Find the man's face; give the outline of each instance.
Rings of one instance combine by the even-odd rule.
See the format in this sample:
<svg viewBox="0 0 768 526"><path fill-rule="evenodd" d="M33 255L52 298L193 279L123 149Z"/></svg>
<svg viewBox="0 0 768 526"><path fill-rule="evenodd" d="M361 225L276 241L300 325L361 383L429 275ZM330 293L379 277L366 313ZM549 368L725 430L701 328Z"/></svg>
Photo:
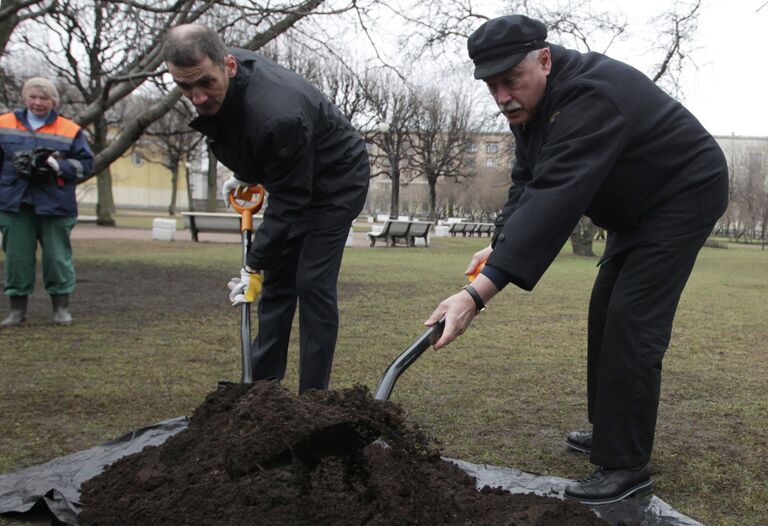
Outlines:
<svg viewBox="0 0 768 526"><path fill-rule="evenodd" d="M28 111L38 117L46 117L54 107L55 103L54 100L39 88L29 88L24 96L25 105Z"/></svg>
<svg viewBox="0 0 768 526"><path fill-rule="evenodd" d="M519 125L529 122L533 117L544 94L548 75L551 70L551 56L548 48L543 48L535 61L525 58L513 68L494 76L483 79L500 110L512 125Z"/></svg>
<svg viewBox="0 0 768 526"><path fill-rule="evenodd" d="M230 79L235 76L237 69L237 63L233 56L227 55L224 66L217 65L210 58L206 56L194 66L182 67L168 62L168 69L174 81L184 96L190 100L201 116L213 116L218 112L225 99Z"/></svg>

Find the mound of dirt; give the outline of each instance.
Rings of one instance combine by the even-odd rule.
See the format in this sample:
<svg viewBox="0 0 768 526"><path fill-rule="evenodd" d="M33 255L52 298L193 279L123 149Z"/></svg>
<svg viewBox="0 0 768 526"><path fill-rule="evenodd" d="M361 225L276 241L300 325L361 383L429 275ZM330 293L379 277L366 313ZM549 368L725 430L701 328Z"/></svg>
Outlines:
<svg viewBox="0 0 768 526"><path fill-rule="evenodd" d="M397 404L375 401L364 386L340 391L310 391L298 397L274 382L257 382L251 385L233 384L211 393L192 415L189 427L161 444L117 461L81 487L82 510L79 523L83 525L160 525L231 526L261 524L278 525L433 525L584 526L608 524L580 503L532 495L515 495L493 488L476 489L474 480L458 467L440 458L439 444L407 419Z"/></svg>

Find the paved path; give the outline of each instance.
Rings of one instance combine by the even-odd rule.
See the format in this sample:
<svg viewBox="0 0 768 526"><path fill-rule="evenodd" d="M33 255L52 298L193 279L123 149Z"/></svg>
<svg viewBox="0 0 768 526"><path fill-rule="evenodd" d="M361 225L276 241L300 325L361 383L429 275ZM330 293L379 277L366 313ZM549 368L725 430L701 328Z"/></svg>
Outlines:
<svg viewBox="0 0 768 526"><path fill-rule="evenodd" d="M72 231L71 238L75 240L86 239L90 240L97 239L152 240L152 229L145 229L97 226L92 224L79 224ZM201 243L211 242L216 243L241 243L241 235L236 233L229 234L219 233L200 233L198 236ZM365 232L354 232L352 246L361 247L369 245ZM175 241L192 241L191 231L184 229L175 231Z"/></svg>

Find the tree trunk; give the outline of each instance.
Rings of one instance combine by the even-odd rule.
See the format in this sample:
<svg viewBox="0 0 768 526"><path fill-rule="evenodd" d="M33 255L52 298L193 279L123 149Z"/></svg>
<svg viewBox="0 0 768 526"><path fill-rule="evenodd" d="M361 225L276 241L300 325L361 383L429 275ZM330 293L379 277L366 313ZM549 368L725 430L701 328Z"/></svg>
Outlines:
<svg viewBox="0 0 768 526"><path fill-rule="evenodd" d="M112 227L116 226L115 215L115 207L112 190L111 172L109 166L97 175L97 197L96 214L97 218L96 223L100 226L108 226Z"/></svg>
<svg viewBox="0 0 768 526"><path fill-rule="evenodd" d="M428 220L432 222L437 222L436 209L436 187L437 181L430 178L428 180L430 199L429 207L430 206L429 212L429 216Z"/></svg>
<svg viewBox="0 0 768 526"><path fill-rule="evenodd" d="M171 198L168 211L170 217L171 216L175 215L176 208L177 194L177 190L179 170L179 160L173 159L171 166Z"/></svg>
<svg viewBox="0 0 768 526"><path fill-rule="evenodd" d="M217 208L217 161L215 156L209 147L208 152L207 186L206 212L215 212Z"/></svg>
<svg viewBox="0 0 768 526"><path fill-rule="evenodd" d="M194 205L192 189L191 181L190 164L188 161L185 165L186 183L186 187L188 202L188 211L194 211Z"/></svg>
<svg viewBox="0 0 768 526"><path fill-rule="evenodd" d="M115 226L115 206L112 189L112 183L110 166L106 165L98 172L97 179L97 206L96 204L97 225L104 226ZM93 136L93 148L94 152L100 152L106 147L107 141L107 124L105 118L101 117L95 122Z"/></svg>
<svg viewBox="0 0 768 526"><path fill-rule="evenodd" d="M595 257L592 246L596 228L589 218L582 216L582 217L570 236L573 250L574 255L589 257Z"/></svg>
<svg viewBox="0 0 768 526"><path fill-rule="evenodd" d="M19 21L19 17L14 14L4 19L0 24L0 56L2 56L9 40ZM3 8L7 7L5 0L3 3ZM13 4L17 4L18 0L10 3Z"/></svg>
<svg viewBox="0 0 768 526"><path fill-rule="evenodd" d="M400 177L399 170L393 167L390 176L392 185L391 192L390 219L397 219L399 215L399 181Z"/></svg>

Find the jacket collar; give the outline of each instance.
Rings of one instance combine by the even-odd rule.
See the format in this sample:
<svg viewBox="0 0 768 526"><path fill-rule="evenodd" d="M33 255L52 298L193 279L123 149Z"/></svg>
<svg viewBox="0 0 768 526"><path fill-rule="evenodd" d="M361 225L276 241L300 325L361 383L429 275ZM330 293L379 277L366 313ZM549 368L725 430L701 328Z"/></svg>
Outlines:
<svg viewBox="0 0 768 526"><path fill-rule="evenodd" d="M32 131L32 127L28 119L27 115L28 109L19 109L14 111L14 113L18 121L22 123L27 130ZM55 109L52 109L49 114L45 122L46 126L54 122L59 116Z"/></svg>

